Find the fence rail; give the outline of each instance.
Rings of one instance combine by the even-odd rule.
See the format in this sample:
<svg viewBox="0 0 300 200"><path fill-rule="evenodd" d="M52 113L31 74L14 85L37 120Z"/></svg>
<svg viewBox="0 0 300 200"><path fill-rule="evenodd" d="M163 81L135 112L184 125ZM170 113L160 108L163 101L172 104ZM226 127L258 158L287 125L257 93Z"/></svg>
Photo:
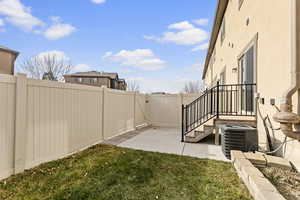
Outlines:
<svg viewBox="0 0 300 200"><path fill-rule="evenodd" d="M155 126L180 127L181 115L181 105L190 103L200 95L198 94L151 95L140 94L133 92L127 92L98 87L29 79L24 75L11 76L9 75L0 75L0 156L1 160L0 165L0 180L13 174L21 172L25 169L31 168L45 162L64 157L101 142L110 138L135 129L146 124L151 124Z"/></svg>
<svg viewBox="0 0 300 200"><path fill-rule="evenodd" d="M134 130L136 127L147 123L145 114L146 106L145 99L147 95L131 92L117 91L112 89L73 84L28 79L25 75L20 75L14 76L0 75L0 156L1 160L0 165L0 180L14 174L48 161L54 160L74 153L110 138L128 131Z"/></svg>
<svg viewBox="0 0 300 200"><path fill-rule="evenodd" d="M205 91L204 94L186 106L182 104L182 143L186 135L190 132L214 118L218 118L221 116L255 116L255 99L254 95L256 91L256 84L237 84L221 85L218 81L217 85Z"/></svg>

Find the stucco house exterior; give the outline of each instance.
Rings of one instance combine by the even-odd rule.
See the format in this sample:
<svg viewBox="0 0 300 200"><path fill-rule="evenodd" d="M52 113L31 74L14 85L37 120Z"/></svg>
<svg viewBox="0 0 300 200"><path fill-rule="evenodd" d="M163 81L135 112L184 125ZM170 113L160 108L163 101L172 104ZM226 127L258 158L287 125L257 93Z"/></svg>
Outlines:
<svg viewBox="0 0 300 200"><path fill-rule="evenodd" d="M15 61L19 54L19 52L17 52L8 48L4 47L5 46L0 46L0 74L6 74L13 75L14 73L14 65Z"/></svg>
<svg viewBox="0 0 300 200"><path fill-rule="evenodd" d="M100 86L105 86L108 88L121 90L125 90L127 89L127 85L125 80L123 79L119 79L119 77L117 73L102 72L93 71L89 71L91 72L79 72L72 74L64 75L65 81L68 83L73 83L87 85L95 86L102 87Z"/></svg>
<svg viewBox="0 0 300 200"><path fill-rule="evenodd" d="M259 146L261 150L268 151L267 147L268 140L265 126L268 129L275 149L284 143L283 148L281 148L275 153L286 158L294 163L299 170L300 168L300 151L299 110L298 101L299 95L300 69L300 48L300 1L296 0L219 0L215 14L215 18L208 51L205 62L202 78L207 89L213 88L206 96L208 97L206 101L204 96L204 104L208 104L208 111L213 114L217 108L213 102L220 101L222 96L214 94L224 87L228 88L229 98L232 98L232 91L237 95L242 94L237 101L223 100L224 105L217 105L219 110L223 107L229 106L229 110L233 108L232 102L241 102L241 109L237 109L235 119L250 119L244 113L250 110L252 111L251 121L256 123L259 135ZM202 106L203 103L197 104L195 105L190 105L184 109L192 110ZM221 115L219 111L214 115L209 115L207 124L211 121L209 118ZM191 120L188 112L186 121ZM216 87L217 83L222 86ZM229 118L234 116L223 116ZM243 86L245 89L238 89ZM251 95L247 95L251 91Z"/></svg>

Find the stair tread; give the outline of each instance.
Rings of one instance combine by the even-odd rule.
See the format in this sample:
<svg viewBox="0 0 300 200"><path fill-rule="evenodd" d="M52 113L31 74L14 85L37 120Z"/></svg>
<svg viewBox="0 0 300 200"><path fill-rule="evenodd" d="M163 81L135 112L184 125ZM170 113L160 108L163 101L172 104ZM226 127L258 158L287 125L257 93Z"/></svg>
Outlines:
<svg viewBox="0 0 300 200"><path fill-rule="evenodd" d="M195 135L193 136L186 136L185 141L189 143L197 143L213 133L209 132L201 131L195 131Z"/></svg>

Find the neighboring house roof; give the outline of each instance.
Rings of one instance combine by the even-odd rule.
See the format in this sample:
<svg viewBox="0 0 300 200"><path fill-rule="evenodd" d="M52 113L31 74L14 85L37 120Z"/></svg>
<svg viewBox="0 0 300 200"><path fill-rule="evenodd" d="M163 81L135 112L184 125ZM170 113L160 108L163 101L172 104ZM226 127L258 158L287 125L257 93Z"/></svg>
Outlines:
<svg viewBox="0 0 300 200"><path fill-rule="evenodd" d="M164 92L154 92L150 94L159 95L166 95L168 93Z"/></svg>
<svg viewBox="0 0 300 200"><path fill-rule="evenodd" d="M213 53L216 42L217 41L220 29L228 4L229 0L218 0L218 2L214 20L213 30L212 30L210 42L206 58L203 72L202 79L204 79L209 65L210 59Z"/></svg>
<svg viewBox="0 0 300 200"><path fill-rule="evenodd" d="M0 45L0 50L1 50L15 54L17 57L19 54L19 52L12 50L6 47Z"/></svg>
<svg viewBox="0 0 300 200"><path fill-rule="evenodd" d="M118 81L120 82L124 82L125 84L125 79L119 79Z"/></svg>
<svg viewBox="0 0 300 200"><path fill-rule="evenodd" d="M103 77L113 79L118 79L118 74L116 73L100 72L94 71L90 71L88 72L79 72L72 74L66 75L64 76L79 77Z"/></svg>

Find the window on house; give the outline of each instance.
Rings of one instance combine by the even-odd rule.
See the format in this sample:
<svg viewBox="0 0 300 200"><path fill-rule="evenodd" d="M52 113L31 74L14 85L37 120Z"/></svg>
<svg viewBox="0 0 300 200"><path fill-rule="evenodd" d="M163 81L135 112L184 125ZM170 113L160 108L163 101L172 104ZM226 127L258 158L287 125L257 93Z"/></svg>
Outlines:
<svg viewBox="0 0 300 200"><path fill-rule="evenodd" d="M238 0L239 10L241 8L244 1L245 0Z"/></svg>
<svg viewBox="0 0 300 200"><path fill-rule="evenodd" d="M218 81L217 76L217 74L213 79L211 87L212 87L216 86Z"/></svg>
<svg viewBox="0 0 300 200"><path fill-rule="evenodd" d="M90 79L91 83L95 84L93 83L97 83L97 78L92 78Z"/></svg>
<svg viewBox="0 0 300 200"><path fill-rule="evenodd" d="M76 81L80 83L82 82L82 78L77 78Z"/></svg>
<svg viewBox="0 0 300 200"><path fill-rule="evenodd" d="M216 49L215 48L212 55L212 59L213 65L215 63L216 59Z"/></svg>
<svg viewBox="0 0 300 200"><path fill-rule="evenodd" d="M239 82L242 84L251 84L255 82L254 71L254 65L255 59L254 48L253 46L247 50L245 54L243 54L239 61Z"/></svg>
<svg viewBox="0 0 300 200"><path fill-rule="evenodd" d="M220 107L221 114L222 113L226 112L226 109L224 108L228 108L229 102L227 98L225 97L228 97L228 92L223 89L223 86L221 86L221 90L220 97L219 96L221 104L219 105ZM221 85L225 85L226 83L226 68L225 66L223 70L220 74L219 82Z"/></svg>
<svg viewBox="0 0 300 200"><path fill-rule="evenodd" d="M222 46L224 39L225 41L226 31L226 21L224 16L223 21L221 27L221 44Z"/></svg>
<svg viewBox="0 0 300 200"><path fill-rule="evenodd" d="M241 100L242 110L248 112L253 112L254 110L254 105L255 103L253 93L253 88L250 84L256 83L255 82L256 78L255 77L255 61L256 59L255 50L254 46L251 46L241 57L239 60L239 83L244 85L240 90L241 95L242 99Z"/></svg>
<svg viewBox="0 0 300 200"><path fill-rule="evenodd" d="M90 83L90 82L89 78L82 78L82 82L85 83Z"/></svg>
<svg viewBox="0 0 300 200"><path fill-rule="evenodd" d="M226 83L226 67L224 67L224 69L220 75L220 84L225 85Z"/></svg>

